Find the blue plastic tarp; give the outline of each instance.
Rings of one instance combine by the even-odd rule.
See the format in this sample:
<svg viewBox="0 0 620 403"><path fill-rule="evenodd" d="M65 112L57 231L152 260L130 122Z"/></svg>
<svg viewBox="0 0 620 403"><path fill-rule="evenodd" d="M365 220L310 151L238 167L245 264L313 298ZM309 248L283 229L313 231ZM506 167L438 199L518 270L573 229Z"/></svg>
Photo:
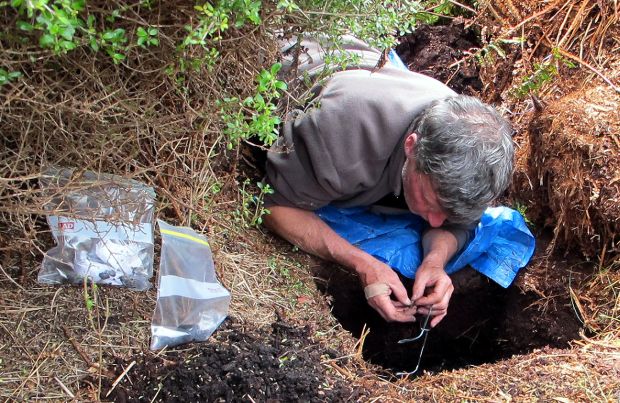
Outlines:
<svg viewBox="0 0 620 403"><path fill-rule="evenodd" d="M343 209L328 206L316 211L317 215L327 223L335 232L348 241L396 270L406 277L413 279L416 271L422 260L421 236L428 225L419 217L410 213L392 215L371 212L367 207ZM446 266L446 273L451 274L469 265L504 287L509 287L520 269L528 263L535 250L535 240L520 213L507 207L495 207L486 209L470 241Z"/></svg>

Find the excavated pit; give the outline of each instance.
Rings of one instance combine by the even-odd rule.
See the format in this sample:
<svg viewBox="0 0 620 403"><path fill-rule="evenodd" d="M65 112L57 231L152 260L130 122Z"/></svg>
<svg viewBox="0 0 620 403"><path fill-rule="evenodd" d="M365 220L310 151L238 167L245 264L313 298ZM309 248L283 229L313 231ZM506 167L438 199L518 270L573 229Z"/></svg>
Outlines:
<svg viewBox="0 0 620 403"><path fill-rule="evenodd" d="M569 341L579 337L580 323L570 303L567 278L560 273L568 273L568 261L558 260L551 263L545 260L546 268L544 297L533 291L523 291L518 277L515 285L505 289L471 268L465 268L451 276L455 288L447 315L441 323L429 332L418 375L424 371L436 372L495 362L515 355L525 354L543 346L566 347ZM322 264L315 269L318 287L332 301L332 312L346 330L350 331L355 338L360 338L365 328L369 331L363 342L363 356L368 361L381 366L393 373L413 370L417 364L422 344L422 339L406 344L398 344L399 339L415 337L420 331L420 322L411 324L387 323L367 304L357 277L340 267L332 264ZM407 289L411 290L411 280L403 279ZM536 276L541 277L540 267L535 267ZM521 271L519 278L527 275L527 268ZM534 258L534 265L541 264Z"/></svg>

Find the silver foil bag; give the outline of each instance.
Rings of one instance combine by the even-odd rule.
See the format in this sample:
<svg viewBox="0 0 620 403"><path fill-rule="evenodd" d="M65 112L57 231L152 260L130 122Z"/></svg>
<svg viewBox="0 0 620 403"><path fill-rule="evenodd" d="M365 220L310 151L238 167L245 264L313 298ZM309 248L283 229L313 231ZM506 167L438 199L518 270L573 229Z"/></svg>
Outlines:
<svg viewBox="0 0 620 403"><path fill-rule="evenodd" d="M95 283L122 286L137 290L150 289L150 279L153 274L153 228L155 193L153 189L137 181L114 175L52 167L45 170L39 182L47 198L44 207L48 213L47 221L57 245L45 254L38 279L43 284L81 283L86 279Z"/></svg>

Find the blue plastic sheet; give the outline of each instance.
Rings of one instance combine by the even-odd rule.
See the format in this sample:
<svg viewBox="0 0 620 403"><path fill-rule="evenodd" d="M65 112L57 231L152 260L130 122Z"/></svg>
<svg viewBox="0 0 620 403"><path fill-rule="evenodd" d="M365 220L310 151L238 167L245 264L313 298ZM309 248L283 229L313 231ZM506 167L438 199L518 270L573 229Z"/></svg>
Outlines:
<svg viewBox="0 0 620 403"><path fill-rule="evenodd" d="M343 209L327 206L315 212L336 232L348 241L396 270L406 277L414 279L416 271L422 260L422 252L421 237L427 225L421 218L410 213L391 215L370 212L367 207ZM520 269L528 263L535 249L535 240L520 213L507 207L487 208L474 232L473 239L446 265L446 272L450 274L470 265L476 270L485 275L504 287L509 287Z"/></svg>
<svg viewBox="0 0 620 403"><path fill-rule="evenodd" d="M408 68L403 62L398 55L395 50L391 49L388 53L388 59L397 67L404 70L408 70Z"/></svg>

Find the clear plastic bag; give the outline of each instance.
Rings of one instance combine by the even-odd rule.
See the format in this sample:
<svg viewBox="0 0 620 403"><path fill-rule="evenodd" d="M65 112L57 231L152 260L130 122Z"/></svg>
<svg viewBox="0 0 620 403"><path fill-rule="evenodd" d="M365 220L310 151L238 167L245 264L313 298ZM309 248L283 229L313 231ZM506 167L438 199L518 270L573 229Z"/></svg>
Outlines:
<svg viewBox="0 0 620 403"><path fill-rule="evenodd" d="M43 284L80 283L86 278L96 283L128 287L137 290L150 289L150 279L153 273L153 228L155 193L153 189L139 182L118 176L87 171L79 174L73 169L51 167L46 170L40 180L41 186L50 199L44 206L48 213L47 220L57 245L45 254L38 279Z"/></svg>
<svg viewBox="0 0 620 403"><path fill-rule="evenodd" d="M152 332L151 349L156 350L166 346L170 347L193 341L206 341L227 316L231 297L229 292L217 281L212 255L207 239L190 228L172 226L158 219L162 242L157 301L151 328Z"/></svg>

